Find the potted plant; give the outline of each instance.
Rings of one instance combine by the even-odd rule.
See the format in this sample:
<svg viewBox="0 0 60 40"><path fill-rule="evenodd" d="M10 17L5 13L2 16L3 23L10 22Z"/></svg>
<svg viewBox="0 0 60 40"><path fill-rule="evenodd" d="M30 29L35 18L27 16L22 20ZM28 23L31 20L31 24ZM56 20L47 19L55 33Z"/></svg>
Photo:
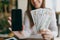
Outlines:
<svg viewBox="0 0 60 40"><path fill-rule="evenodd" d="M9 28L8 30L9 24L5 18L1 19L0 20L0 31L1 29L0 34L6 34L10 33L10 32Z"/></svg>
<svg viewBox="0 0 60 40"><path fill-rule="evenodd" d="M7 13L9 10L8 9L10 1L11 0L5 0L3 1L5 13Z"/></svg>

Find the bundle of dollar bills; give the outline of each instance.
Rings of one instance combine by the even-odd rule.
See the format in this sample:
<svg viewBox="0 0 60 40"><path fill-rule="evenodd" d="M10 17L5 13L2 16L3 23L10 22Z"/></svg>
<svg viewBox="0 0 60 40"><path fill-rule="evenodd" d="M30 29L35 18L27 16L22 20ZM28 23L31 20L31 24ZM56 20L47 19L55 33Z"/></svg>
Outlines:
<svg viewBox="0 0 60 40"><path fill-rule="evenodd" d="M50 9L46 8L39 8L41 9L32 10L31 13L34 24L34 27L35 31L38 31L42 29L48 29L49 25L51 21L51 14L52 14Z"/></svg>

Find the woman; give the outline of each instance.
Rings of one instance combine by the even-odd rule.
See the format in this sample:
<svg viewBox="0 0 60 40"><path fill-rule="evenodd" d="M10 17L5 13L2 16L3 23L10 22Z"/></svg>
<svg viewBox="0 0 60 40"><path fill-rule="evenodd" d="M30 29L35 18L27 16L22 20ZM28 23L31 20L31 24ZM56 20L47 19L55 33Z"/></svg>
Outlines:
<svg viewBox="0 0 60 40"><path fill-rule="evenodd" d="M39 9L40 8L44 8L44 1L46 0L28 0L28 2L27 11L25 13L24 20L24 24L23 28L24 26L23 31L19 32L18 31L14 31L14 34L19 38L25 38L29 37L33 34L34 34L33 28L35 24L34 23L32 17L30 13L31 10ZM55 13L52 11L51 10L52 18L51 16L52 21L50 22L49 27L50 28L46 29L38 30L40 31L36 33L38 34L42 34L39 36L39 38L43 37L43 39L52 39L52 38L57 36L58 32L58 29L56 24L56 20ZM42 37L40 37L40 36L41 36Z"/></svg>

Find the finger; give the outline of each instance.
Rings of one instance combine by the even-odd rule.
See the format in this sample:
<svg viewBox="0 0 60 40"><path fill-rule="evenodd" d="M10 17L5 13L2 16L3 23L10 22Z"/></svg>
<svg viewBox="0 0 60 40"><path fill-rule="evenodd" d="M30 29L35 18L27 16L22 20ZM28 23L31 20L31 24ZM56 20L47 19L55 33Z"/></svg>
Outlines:
<svg viewBox="0 0 60 40"><path fill-rule="evenodd" d="M52 38L51 35L43 35L43 39L51 39Z"/></svg>
<svg viewBox="0 0 60 40"><path fill-rule="evenodd" d="M46 35L52 35L52 33L50 32L46 32Z"/></svg>
<svg viewBox="0 0 60 40"><path fill-rule="evenodd" d="M48 38L48 36L46 35L41 36L43 37L43 39L47 40Z"/></svg>
<svg viewBox="0 0 60 40"><path fill-rule="evenodd" d="M47 32L45 31L47 30L44 29L40 30L41 35L42 34L45 34Z"/></svg>
<svg viewBox="0 0 60 40"><path fill-rule="evenodd" d="M43 34L44 38L48 38L49 35L44 35Z"/></svg>
<svg viewBox="0 0 60 40"><path fill-rule="evenodd" d="M40 31L47 31L45 29L41 29Z"/></svg>
<svg viewBox="0 0 60 40"><path fill-rule="evenodd" d="M52 35L52 33L50 32L41 32L41 34L48 35Z"/></svg>
<svg viewBox="0 0 60 40"><path fill-rule="evenodd" d="M42 36L44 38L45 38L43 33Z"/></svg>
<svg viewBox="0 0 60 40"><path fill-rule="evenodd" d="M47 35L42 34L42 36L43 38L47 38Z"/></svg>
<svg viewBox="0 0 60 40"><path fill-rule="evenodd" d="M12 20L11 17L7 17L9 18L7 19L11 21Z"/></svg>
<svg viewBox="0 0 60 40"><path fill-rule="evenodd" d="M42 34L46 34L46 32L42 31L43 32L39 32Z"/></svg>
<svg viewBox="0 0 60 40"><path fill-rule="evenodd" d="M12 25L10 20L8 20L8 21L11 27L11 25Z"/></svg>
<svg viewBox="0 0 60 40"><path fill-rule="evenodd" d="M9 27L9 30L12 31L12 28Z"/></svg>
<svg viewBox="0 0 60 40"><path fill-rule="evenodd" d="M42 34L46 34L46 30L41 30L40 33Z"/></svg>
<svg viewBox="0 0 60 40"><path fill-rule="evenodd" d="M44 30L46 31L41 31L41 34L52 34L52 32L48 30Z"/></svg>
<svg viewBox="0 0 60 40"><path fill-rule="evenodd" d="M47 32L51 31L47 29L42 29L41 31Z"/></svg>

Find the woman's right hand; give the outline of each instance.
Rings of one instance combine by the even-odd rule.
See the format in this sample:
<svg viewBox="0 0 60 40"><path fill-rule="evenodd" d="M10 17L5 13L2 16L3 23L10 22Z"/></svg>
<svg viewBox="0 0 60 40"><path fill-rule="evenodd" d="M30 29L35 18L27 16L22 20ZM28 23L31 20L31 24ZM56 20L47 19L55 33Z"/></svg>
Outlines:
<svg viewBox="0 0 60 40"><path fill-rule="evenodd" d="M11 26L12 25L11 20L12 20L11 17L8 17L8 22L10 25ZM22 31L24 29L24 25L22 25Z"/></svg>
<svg viewBox="0 0 60 40"><path fill-rule="evenodd" d="M12 29L10 29L14 34L16 36L20 39L20 38L24 38L29 37L30 33L27 32L29 31L23 31L25 30L19 31L12 31ZM11 21L12 20L11 17L8 17L8 21L11 27L12 24ZM22 25L23 27L24 27L24 25ZM24 28L23 28L23 29L24 29Z"/></svg>

